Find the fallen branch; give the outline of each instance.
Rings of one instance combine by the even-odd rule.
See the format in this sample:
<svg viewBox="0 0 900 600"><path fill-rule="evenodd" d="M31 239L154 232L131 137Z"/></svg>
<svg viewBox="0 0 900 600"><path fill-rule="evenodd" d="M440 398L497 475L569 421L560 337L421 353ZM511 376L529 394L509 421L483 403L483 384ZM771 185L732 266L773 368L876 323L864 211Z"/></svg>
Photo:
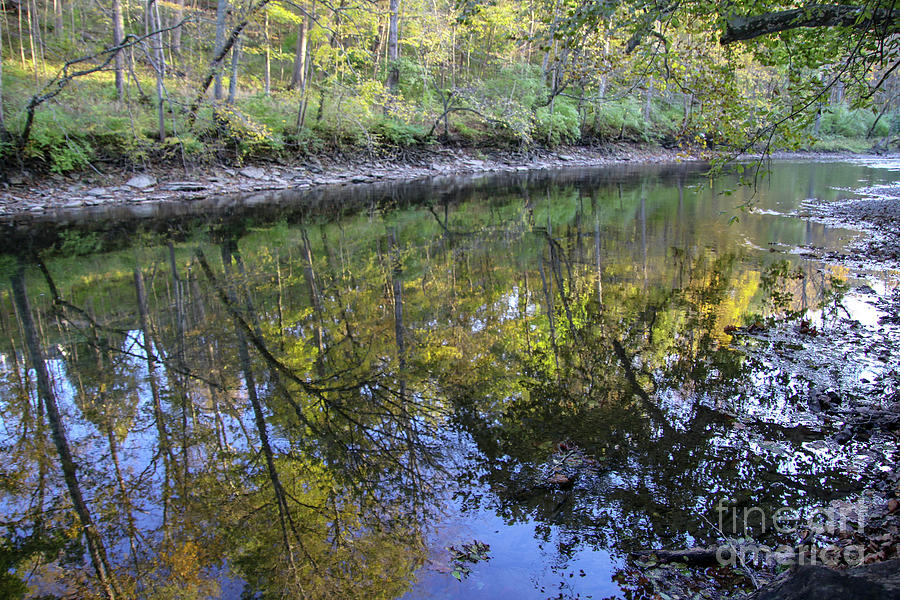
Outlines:
<svg viewBox="0 0 900 600"><path fill-rule="evenodd" d="M632 556L643 559L654 558L660 563L666 563L681 562L691 566L705 567L717 565L717 559L718 547L693 547L680 550L665 550L659 549L632 553Z"/></svg>

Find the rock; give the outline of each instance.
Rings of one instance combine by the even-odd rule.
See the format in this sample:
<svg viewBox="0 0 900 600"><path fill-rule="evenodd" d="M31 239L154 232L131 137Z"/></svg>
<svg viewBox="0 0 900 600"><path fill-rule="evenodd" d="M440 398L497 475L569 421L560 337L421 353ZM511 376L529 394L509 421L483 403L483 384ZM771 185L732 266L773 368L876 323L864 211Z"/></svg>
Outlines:
<svg viewBox="0 0 900 600"><path fill-rule="evenodd" d="M261 169L257 167L245 167L238 172L243 176L252 179L263 179L267 174Z"/></svg>
<svg viewBox="0 0 900 600"><path fill-rule="evenodd" d="M166 183L162 187L162 189L168 191L202 191L208 188L208 185L198 182L180 181Z"/></svg>
<svg viewBox="0 0 900 600"><path fill-rule="evenodd" d="M106 194L107 190L102 187L97 187L89 190L85 192L86 195L91 196L102 196Z"/></svg>
<svg viewBox="0 0 900 600"><path fill-rule="evenodd" d="M149 188L156 185L157 181L155 177L144 175L139 175L131 178L126 184L129 187L142 190Z"/></svg>
<svg viewBox="0 0 900 600"><path fill-rule="evenodd" d="M834 440L837 444L841 445L845 444L851 440L853 436L852 430L848 428L839 432L834 436Z"/></svg>
<svg viewBox="0 0 900 600"><path fill-rule="evenodd" d="M889 561L854 568L844 572L835 571L822 566L805 565L800 567L791 575L783 579L778 579L760 589L757 596L758 600L879 600L900 597L900 558Z"/></svg>
<svg viewBox="0 0 900 600"><path fill-rule="evenodd" d="M62 205L62 208L72 208L81 207L84 203L80 200L72 200Z"/></svg>
<svg viewBox="0 0 900 600"><path fill-rule="evenodd" d="M362 175L358 175L351 178L351 182L354 183L363 183L368 181L367 177Z"/></svg>

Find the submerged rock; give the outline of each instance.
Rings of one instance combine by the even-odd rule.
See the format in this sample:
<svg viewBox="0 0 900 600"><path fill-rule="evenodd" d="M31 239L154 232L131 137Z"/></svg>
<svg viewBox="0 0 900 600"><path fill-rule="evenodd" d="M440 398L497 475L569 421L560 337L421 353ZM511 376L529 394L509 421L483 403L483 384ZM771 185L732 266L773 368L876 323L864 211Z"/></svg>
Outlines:
<svg viewBox="0 0 900 600"><path fill-rule="evenodd" d="M776 580L759 590L756 600L884 600L900 598L900 559L892 560L854 568L843 572L837 571L821 566L803 565L785 578Z"/></svg>

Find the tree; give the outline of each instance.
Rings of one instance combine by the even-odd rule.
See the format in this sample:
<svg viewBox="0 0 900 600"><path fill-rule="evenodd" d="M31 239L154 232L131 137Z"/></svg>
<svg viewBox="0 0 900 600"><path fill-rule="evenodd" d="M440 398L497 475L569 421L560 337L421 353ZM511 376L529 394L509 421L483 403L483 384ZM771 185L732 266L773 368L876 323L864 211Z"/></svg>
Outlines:
<svg viewBox="0 0 900 600"><path fill-rule="evenodd" d="M305 90L306 85L306 81L308 49L309 17L305 14L300 18L297 30L297 36L292 74L289 89L298 89Z"/></svg>
<svg viewBox="0 0 900 600"><path fill-rule="evenodd" d="M121 47L124 39L124 25L121 0L113 0L113 42L115 47ZM124 97L124 81L125 77L124 70L124 53L121 49L115 52L115 85L117 98L120 102Z"/></svg>
<svg viewBox="0 0 900 600"><path fill-rule="evenodd" d="M662 78L701 99L721 97L708 87L689 89L672 69L668 58L676 53L685 34L689 34L693 43L705 38L710 56L721 54L720 64L728 68L720 73L737 84L738 72L748 57L779 72L784 83L776 84L767 99L771 106L763 113L755 113L751 135L734 134L723 138L742 152L762 142L766 149L775 137L793 138L803 129L786 127L797 120L812 119L834 86L854 86L856 103L867 103L900 64L895 58L900 42L895 34L900 24L900 16L886 0L863 5L853 3L821 4L813 2L799 8L788 2L769 5L761 13L756 2L739 2L722 5L702 1L689 3L662 3L647 11L632 11L636 7L629 3L608 18L592 3L578 5L563 32L571 45L586 27L595 27L607 18L618 22L631 32L624 49L628 53L642 51L644 58ZM726 113L732 122L746 122L747 108L737 101ZM734 86L734 96L739 97L746 91ZM820 78L821 71L828 71L831 76Z"/></svg>
<svg viewBox="0 0 900 600"><path fill-rule="evenodd" d="M222 75L221 64L228 50L224 48L225 42L225 34L226 20L229 9L228 0L219 0L217 1L214 55L217 57L222 56L217 60L214 59L214 63L213 67L215 75L214 96L215 100L221 100L223 96Z"/></svg>
<svg viewBox="0 0 900 600"><path fill-rule="evenodd" d="M389 0L389 13L388 36L387 46L388 54L388 70L387 87L394 91L399 83L399 68L398 61L400 56L399 47L399 0Z"/></svg>
<svg viewBox="0 0 900 600"><path fill-rule="evenodd" d="M6 132L3 109L3 96L2 73L3 62L2 57L2 51L0 51L0 143L6 140ZM2 30L2 23L0 23L0 48L2 48L3 35Z"/></svg>
<svg viewBox="0 0 900 600"><path fill-rule="evenodd" d="M67 436L39 340L27 293L25 278L25 264L21 262L11 278L14 301L22 322L26 347L37 378L37 390L51 427L52 438L57 451L59 463L73 507L81 524L82 532L87 541L89 552L97 577L106 596L110 600L121 597L112 573L104 541L94 521L82 491L77 472L77 466L68 441Z"/></svg>

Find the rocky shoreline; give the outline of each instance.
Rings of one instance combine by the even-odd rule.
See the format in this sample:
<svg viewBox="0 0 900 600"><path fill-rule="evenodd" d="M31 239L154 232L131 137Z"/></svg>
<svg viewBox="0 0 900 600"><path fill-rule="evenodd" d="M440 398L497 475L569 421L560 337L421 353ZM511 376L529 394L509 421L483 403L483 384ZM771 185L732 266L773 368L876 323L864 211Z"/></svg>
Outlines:
<svg viewBox="0 0 900 600"><path fill-rule="evenodd" d="M283 190L305 190L328 186L413 181L429 177L486 173L523 172L546 169L592 167L617 164L670 163L703 160L705 156L696 152L624 145L612 145L600 148L577 147L521 153L442 148L419 150L396 157L377 158L350 156L310 158L295 164L271 163L240 167L201 167L191 170L154 167L139 173L82 173L77 176L50 175L42 177L24 173L13 176L0 185L0 218L25 214L40 215L60 210L73 211L81 208L122 204L149 204L173 201L194 201L215 196Z"/></svg>
<svg viewBox="0 0 900 600"><path fill-rule="evenodd" d="M848 190L854 197L825 204L812 198L804 203L802 217L862 233L841 253L828 253L818 257L824 264L846 269L854 278L868 280L867 273L881 273L869 281L883 280L883 285L856 283L841 302L858 306L853 315L845 306L830 327L803 330L805 319L798 324L786 320L771 331L756 335L755 353L774 357L772 339L789 336L797 351L780 351L779 368L795 372L811 372L826 363L831 378L829 388L812 388L808 397L809 410L824 419L822 443L853 448L857 455L883 456L888 464L864 475L870 513L864 527L852 532L839 531L835 536L813 536L810 547L832 544L838 547L854 543L865 549L865 564L854 568L829 569L822 565L795 566L745 598L756 600L844 600L848 598L900 598L900 472L891 456L900 436L900 369L896 369L900 339L900 289L896 275L900 270L900 184ZM874 322L864 323L857 318L867 314L874 315ZM859 375L862 363L871 365L865 376Z"/></svg>
<svg viewBox="0 0 900 600"><path fill-rule="evenodd" d="M328 187L378 183L404 183L437 176L470 175L484 173L510 173L569 168L585 168L621 164L657 164L705 161L717 156L713 151L693 149L674 149L626 144L611 144L600 147L570 147L519 152L440 147L404 151L402 155L377 157L358 155L308 157L295 163L280 161L242 166L222 166L170 167L155 165L140 171L103 173L99 171L65 175L54 174L46 175L21 172L0 180L0 219L21 215L47 215L61 210L72 212L83 208L135 204L142 205L172 202L189 202L217 196L291 190L307 190ZM812 160L823 162L844 160L862 156L837 153L800 152L796 153L773 153L769 158L780 160ZM758 159L759 155L747 155L742 159Z"/></svg>

